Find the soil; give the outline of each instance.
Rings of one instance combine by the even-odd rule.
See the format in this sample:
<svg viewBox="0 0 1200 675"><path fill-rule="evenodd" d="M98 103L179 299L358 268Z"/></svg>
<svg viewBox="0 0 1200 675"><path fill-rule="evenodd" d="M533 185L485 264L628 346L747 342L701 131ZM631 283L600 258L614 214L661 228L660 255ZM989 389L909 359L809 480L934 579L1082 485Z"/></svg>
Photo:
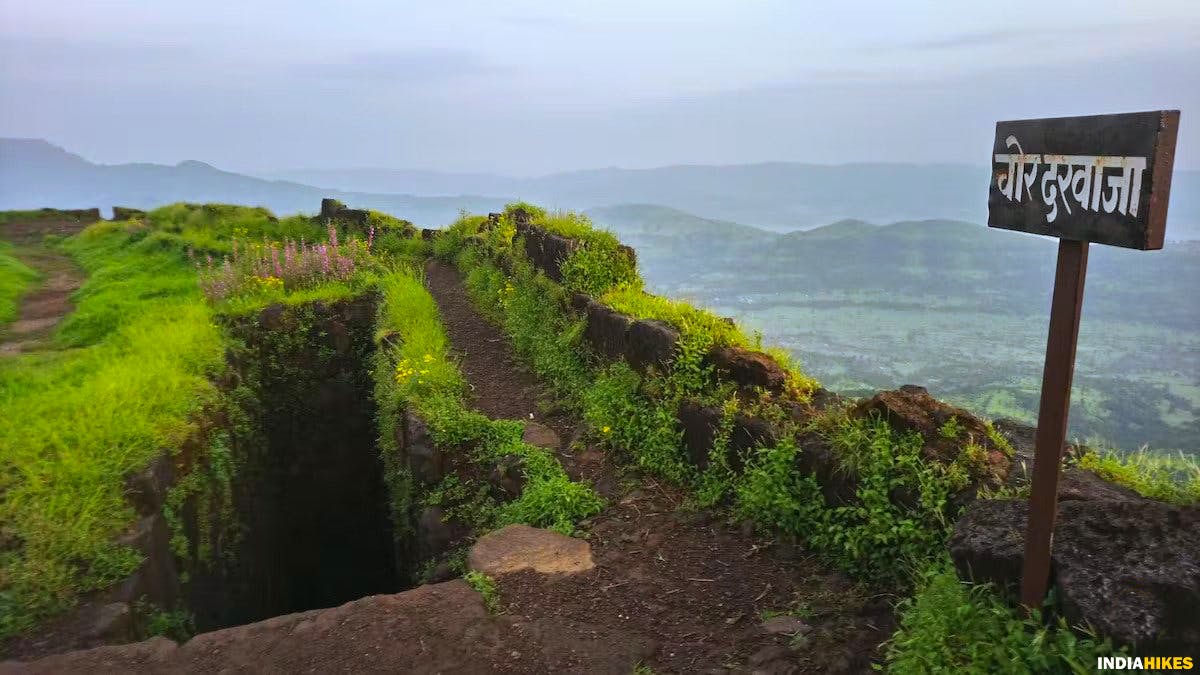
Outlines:
<svg viewBox="0 0 1200 675"><path fill-rule="evenodd" d="M540 419L574 442L560 452L560 459L573 478L591 481L609 505L579 528L591 545L596 565L589 571L568 575L546 575L531 571L508 574L497 581L505 615L554 622L583 622L636 635L655 646L644 662L656 672L868 672L879 644L890 635L893 621L889 598L866 597L845 576L822 567L800 546L761 539L750 528L713 513L689 509L683 493L652 478L624 472L604 451L581 444L572 420L561 414ZM432 261L426 268L426 282L441 311L450 338L474 392L474 406L494 418L526 419L539 408L540 389L535 378L522 368L502 333L475 311L454 268ZM775 613L794 617L790 631L771 633L762 624ZM591 662L602 655L589 652L562 666L569 672L589 672Z"/></svg>
<svg viewBox="0 0 1200 675"><path fill-rule="evenodd" d="M82 284L85 278L81 269L65 254L48 248L40 243L45 234L73 235L87 224L73 221L44 220L7 223L0 230L0 235L16 244L14 254L23 262L41 274L41 281L23 296L18 307L18 317L14 322L0 329L0 356L8 355L48 348L53 331L62 319L73 310L70 297Z"/></svg>
<svg viewBox="0 0 1200 675"><path fill-rule="evenodd" d="M534 375L527 369L513 350L505 335L476 310L463 285L460 273L453 266L434 260L425 266L425 284L436 301L461 369L470 386L469 405L493 419L518 419L538 422L554 429L563 440L571 440L574 424L544 397Z"/></svg>

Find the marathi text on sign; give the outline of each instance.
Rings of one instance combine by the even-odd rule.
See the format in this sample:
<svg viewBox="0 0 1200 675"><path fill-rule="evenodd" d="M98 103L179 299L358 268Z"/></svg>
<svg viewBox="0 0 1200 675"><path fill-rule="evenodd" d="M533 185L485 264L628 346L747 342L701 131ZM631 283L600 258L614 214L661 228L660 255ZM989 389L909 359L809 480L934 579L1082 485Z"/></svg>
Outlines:
<svg viewBox="0 0 1200 675"><path fill-rule="evenodd" d="M1037 188L1041 199L1050 210L1046 215L1046 222L1054 222L1058 215L1060 203L1068 215L1072 213L1072 200L1075 208L1097 212L1116 213L1136 217L1138 213L1143 174L1147 165L1147 157L1047 154L1025 154L1015 136L1011 135L1006 138L1006 146L1016 153L994 154L994 161L1008 168L996 172L997 187L1008 200L1020 202L1025 198L1034 199L1032 189Z"/></svg>
<svg viewBox="0 0 1200 675"><path fill-rule="evenodd" d="M1135 113L1003 121L997 123L991 153L993 162L988 201L988 226L1079 241L1141 249L1160 249L1164 242L1171 177L1179 117L1178 111L1150 111Z"/></svg>

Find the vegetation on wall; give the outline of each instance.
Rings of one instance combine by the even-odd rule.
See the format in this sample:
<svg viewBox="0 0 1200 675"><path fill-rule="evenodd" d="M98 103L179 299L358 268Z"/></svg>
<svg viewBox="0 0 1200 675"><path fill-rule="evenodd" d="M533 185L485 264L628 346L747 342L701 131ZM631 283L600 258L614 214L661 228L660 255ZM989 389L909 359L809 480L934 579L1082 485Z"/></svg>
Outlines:
<svg viewBox="0 0 1200 675"><path fill-rule="evenodd" d="M180 553L190 550L179 517L184 501L199 494L198 508L228 509L232 463L225 434L199 438L200 420L220 413L237 425L237 402L225 400L212 382L224 368L222 355L227 339L217 325L215 309L205 302L198 282L197 261L203 257L232 254L235 241L289 237L317 240L326 231L301 216L279 220L263 209L230 206L176 204L152 211L140 220L94 223L76 236L47 242L69 254L89 275L74 297L75 309L61 322L51 340L55 349L0 359L0 418L21 423L0 425L0 618L0 638L16 634L72 606L81 594L110 586L140 566L140 554L113 542L136 517L124 495L124 477L142 469L164 449L175 454L187 443L201 445L193 470L171 488L163 511L173 528L173 548ZM303 295L335 297L354 293L353 283L290 294L289 302L305 302ZM209 554L204 528L196 545L200 558ZM254 303L285 297L282 290L255 297ZM228 312L238 304L228 300L217 309Z"/></svg>

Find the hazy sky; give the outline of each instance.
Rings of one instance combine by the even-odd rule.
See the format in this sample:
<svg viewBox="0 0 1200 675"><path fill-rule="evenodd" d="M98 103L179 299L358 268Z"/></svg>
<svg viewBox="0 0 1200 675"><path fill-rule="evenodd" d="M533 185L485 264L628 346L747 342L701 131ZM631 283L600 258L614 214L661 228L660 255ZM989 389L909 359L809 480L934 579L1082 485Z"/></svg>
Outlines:
<svg viewBox="0 0 1200 675"><path fill-rule="evenodd" d="M995 120L1178 107L1183 111L1177 167L1200 168L1200 1L1172 1L818 2L750 0L470 2L182 0L0 0L0 136L43 137L100 162L202 160L229 169L372 166L533 173L603 166L640 167L678 163L905 161L987 163Z"/></svg>

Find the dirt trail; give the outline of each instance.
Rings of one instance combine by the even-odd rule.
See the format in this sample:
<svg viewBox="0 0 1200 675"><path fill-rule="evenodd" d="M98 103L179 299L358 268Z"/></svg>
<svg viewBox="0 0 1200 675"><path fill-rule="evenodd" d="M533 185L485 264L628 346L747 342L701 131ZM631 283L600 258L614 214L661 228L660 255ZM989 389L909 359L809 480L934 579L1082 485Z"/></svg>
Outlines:
<svg viewBox="0 0 1200 675"><path fill-rule="evenodd" d="M48 248L40 243L43 235L52 233L64 235L76 233L86 225L72 221L45 220L11 223L0 226L0 236L16 244L14 253L20 260L40 273L43 278L21 298L16 321L7 326L0 327L0 356L8 355L48 348L50 338L56 326L73 308L69 298L82 284L85 278L83 271L65 254Z"/></svg>
<svg viewBox="0 0 1200 675"><path fill-rule="evenodd" d="M499 587L505 612L532 620L588 624L592 630L616 636L634 634L651 645L644 662L656 672L703 673L748 672L868 672L876 646L890 633L891 611L885 598L865 599L844 576L820 567L801 547L760 539L749 530L712 513L687 509L681 493L652 479L624 473L603 451L571 442L559 454L572 477L590 480L608 501L608 507L581 527L595 555L596 568L575 575L543 575L526 571L501 577ZM530 412L568 439L577 439L572 419L562 415L543 417L537 412L540 390L535 378L520 367L503 334L475 311L454 268L432 261L426 268L426 284L438 304L454 348L461 353L463 369L474 390L473 405L493 418L529 419ZM589 659L602 659L604 654L581 654L571 672L587 672Z"/></svg>

